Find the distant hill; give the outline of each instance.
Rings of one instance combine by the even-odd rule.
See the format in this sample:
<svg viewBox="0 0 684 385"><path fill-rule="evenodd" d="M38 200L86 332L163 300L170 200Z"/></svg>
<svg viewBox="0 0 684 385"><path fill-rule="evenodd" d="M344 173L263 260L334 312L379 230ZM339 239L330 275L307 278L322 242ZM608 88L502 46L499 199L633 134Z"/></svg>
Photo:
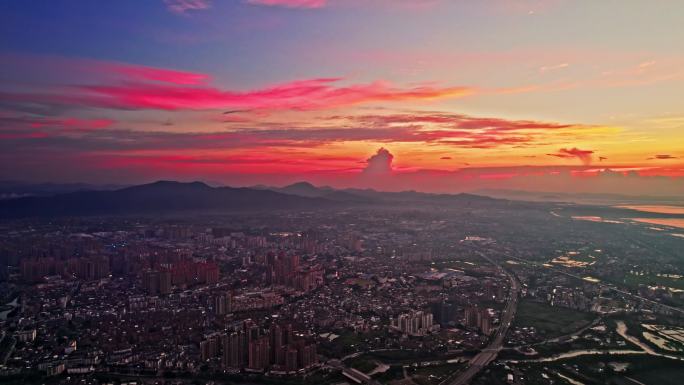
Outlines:
<svg viewBox="0 0 684 385"><path fill-rule="evenodd" d="M307 182L299 182L283 187L271 187L259 186L259 188L305 197L317 197L335 201L376 204L414 203L423 204L448 204L450 203L461 204L502 201L501 200L485 196L470 194L439 194L418 192L414 191L392 192L384 192L371 189L334 189L327 186L317 187Z"/></svg>
<svg viewBox="0 0 684 385"><path fill-rule="evenodd" d="M305 182L296 183L282 188L260 186L248 188L213 187L201 182L186 183L171 181L160 181L154 183L106 191L79 191L49 196L34 196L0 200L0 218L43 217L95 215L125 215L166 214L195 211L210 212L276 210L299 209L297 210L324 209L355 206L364 207L414 207L418 206L455 207L493 207L497 205L507 205L511 202L470 194L431 194L412 191L400 192L381 192L369 189L351 189L337 190L330 187L317 187Z"/></svg>
<svg viewBox="0 0 684 385"><path fill-rule="evenodd" d="M182 211L264 210L269 209L310 209L335 206L335 202L320 198L308 198L271 191L246 188L212 187L200 182L185 183L168 181L161 181L112 191L82 191L45 197L29 197L0 201L0 217L63 216L152 213L157 212L163 213Z"/></svg>
<svg viewBox="0 0 684 385"><path fill-rule="evenodd" d="M370 198L377 201L397 203L407 203L411 202L415 203L432 204L456 204L485 203L498 203L505 202L502 200L480 195L462 193L456 194L442 194L426 193L413 191L391 192L381 192L370 189L346 189L345 192L359 196Z"/></svg>
<svg viewBox="0 0 684 385"><path fill-rule="evenodd" d="M278 192L305 197L314 198L324 198L333 201L355 203L374 203L374 199L359 194L355 194L344 190L337 190L327 186L317 187L307 182L299 182L281 188L273 187L264 187L267 189Z"/></svg>
<svg viewBox="0 0 684 385"><path fill-rule="evenodd" d="M31 196L44 196L81 191L106 190L111 190L120 189L127 186L115 185L96 185L80 183L34 183L4 180L0 182L0 200Z"/></svg>

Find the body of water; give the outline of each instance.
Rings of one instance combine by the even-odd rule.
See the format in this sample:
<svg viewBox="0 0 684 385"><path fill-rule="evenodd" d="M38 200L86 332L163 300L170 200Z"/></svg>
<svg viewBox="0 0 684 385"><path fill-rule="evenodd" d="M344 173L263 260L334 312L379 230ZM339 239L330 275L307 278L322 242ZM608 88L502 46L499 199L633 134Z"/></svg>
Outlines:
<svg viewBox="0 0 684 385"><path fill-rule="evenodd" d="M680 228L684 228L684 218L629 218L632 220L638 222L658 225L662 226L666 226Z"/></svg>
<svg viewBox="0 0 684 385"><path fill-rule="evenodd" d="M684 207L680 206L654 205L626 205L624 206L615 206L618 208L629 209L638 211L651 213L670 214L684 214Z"/></svg>
<svg viewBox="0 0 684 385"><path fill-rule="evenodd" d="M7 310L0 312L0 320L6 320L9 313L15 309L18 305L18 297L5 305L11 307Z"/></svg>

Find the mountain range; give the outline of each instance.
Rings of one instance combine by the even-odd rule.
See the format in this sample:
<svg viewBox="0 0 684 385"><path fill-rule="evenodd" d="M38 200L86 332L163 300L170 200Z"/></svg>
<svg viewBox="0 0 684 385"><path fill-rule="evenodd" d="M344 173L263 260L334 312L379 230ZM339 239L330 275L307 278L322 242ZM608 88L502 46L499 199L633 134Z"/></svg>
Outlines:
<svg viewBox="0 0 684 385"><path fill-rule="evenodd" d="M201 182L186 183L171 181L160 181L153 183L104 191L89 190L55 194L47 196L32 196L0 200L0 218L11 218L57 216L151 214L155 213L172 213L192 211L214 212L233 211L301 209L321 209L352 206L381 206L401 203L405 205L434 205L455 204L466 206L474 204L499 202L503 201L481 196L468 194L431 194L412 191L400 192L383 192L367 189L352 189L338 190L328 187L317 187L305 182L296 183L282 188L259 186L248 188L213 187Z"/></svg>

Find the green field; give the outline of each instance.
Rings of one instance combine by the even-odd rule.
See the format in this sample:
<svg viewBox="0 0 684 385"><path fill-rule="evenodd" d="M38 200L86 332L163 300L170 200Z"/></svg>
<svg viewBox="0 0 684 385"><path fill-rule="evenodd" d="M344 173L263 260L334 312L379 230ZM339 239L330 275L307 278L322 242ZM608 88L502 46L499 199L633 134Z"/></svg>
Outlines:
<svg viewBox="0 0 684 385"><path fill-rule="evenodd" d="M624 277L621 283L627 286L632 288L636 288L640 285L646 285L653 286L651 285L664 286L669 287L677 289L684 290L684 278L670 278L666 277L658 276L654 274L642 275L638 275L627 273Z"/></svg>
<svg viewBox="0 0 684 385"><path fill-rule="evenodd" d="M559 307L553 307L549 305L528 300L521 300L519 304L514 323L515 327L534 327L540 335L546 338L552 338L570 334L588 325L595 317L590 313Z"/></svg>
<svg viewBox="0 0 684 385"><path fill-rule="evenodd" d="M677 385L682 383L682 376L684 376L684 365L677 361L664 358L639 355L628 355L614 356L606 355L604 356L586 356L573 359L557 361L552 363L547 363L531 366L536 368L545 367L553 371L563 372L574 378L578 377L570 368L575 367L579 369L581 376L584 376L583 383L592 384L590 383L616 385L634 385L640 383L648 385ZM610 362L630 364L625 372L613 372L610 368Z"/></svg>

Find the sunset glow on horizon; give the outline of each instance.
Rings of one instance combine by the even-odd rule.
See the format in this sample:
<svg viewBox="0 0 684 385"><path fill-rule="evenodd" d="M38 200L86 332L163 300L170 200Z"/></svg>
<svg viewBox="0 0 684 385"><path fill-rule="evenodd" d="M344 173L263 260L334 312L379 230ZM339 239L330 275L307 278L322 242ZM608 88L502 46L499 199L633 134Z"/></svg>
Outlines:
<svg viewBox="0 0 684 385"><path fill-rule="evenodd" d="M0 179L37 182L140 183L162 179L199 180L235 186L282 185L299 181L342 187L455 192L487 189L675 195L684 193L684 96L683 5L676 2L609 1L589 2L522 0L475 2L436 0L249 0L245 1L161 0L108 2L4 2L0 6L0 80Z"/></svg>

